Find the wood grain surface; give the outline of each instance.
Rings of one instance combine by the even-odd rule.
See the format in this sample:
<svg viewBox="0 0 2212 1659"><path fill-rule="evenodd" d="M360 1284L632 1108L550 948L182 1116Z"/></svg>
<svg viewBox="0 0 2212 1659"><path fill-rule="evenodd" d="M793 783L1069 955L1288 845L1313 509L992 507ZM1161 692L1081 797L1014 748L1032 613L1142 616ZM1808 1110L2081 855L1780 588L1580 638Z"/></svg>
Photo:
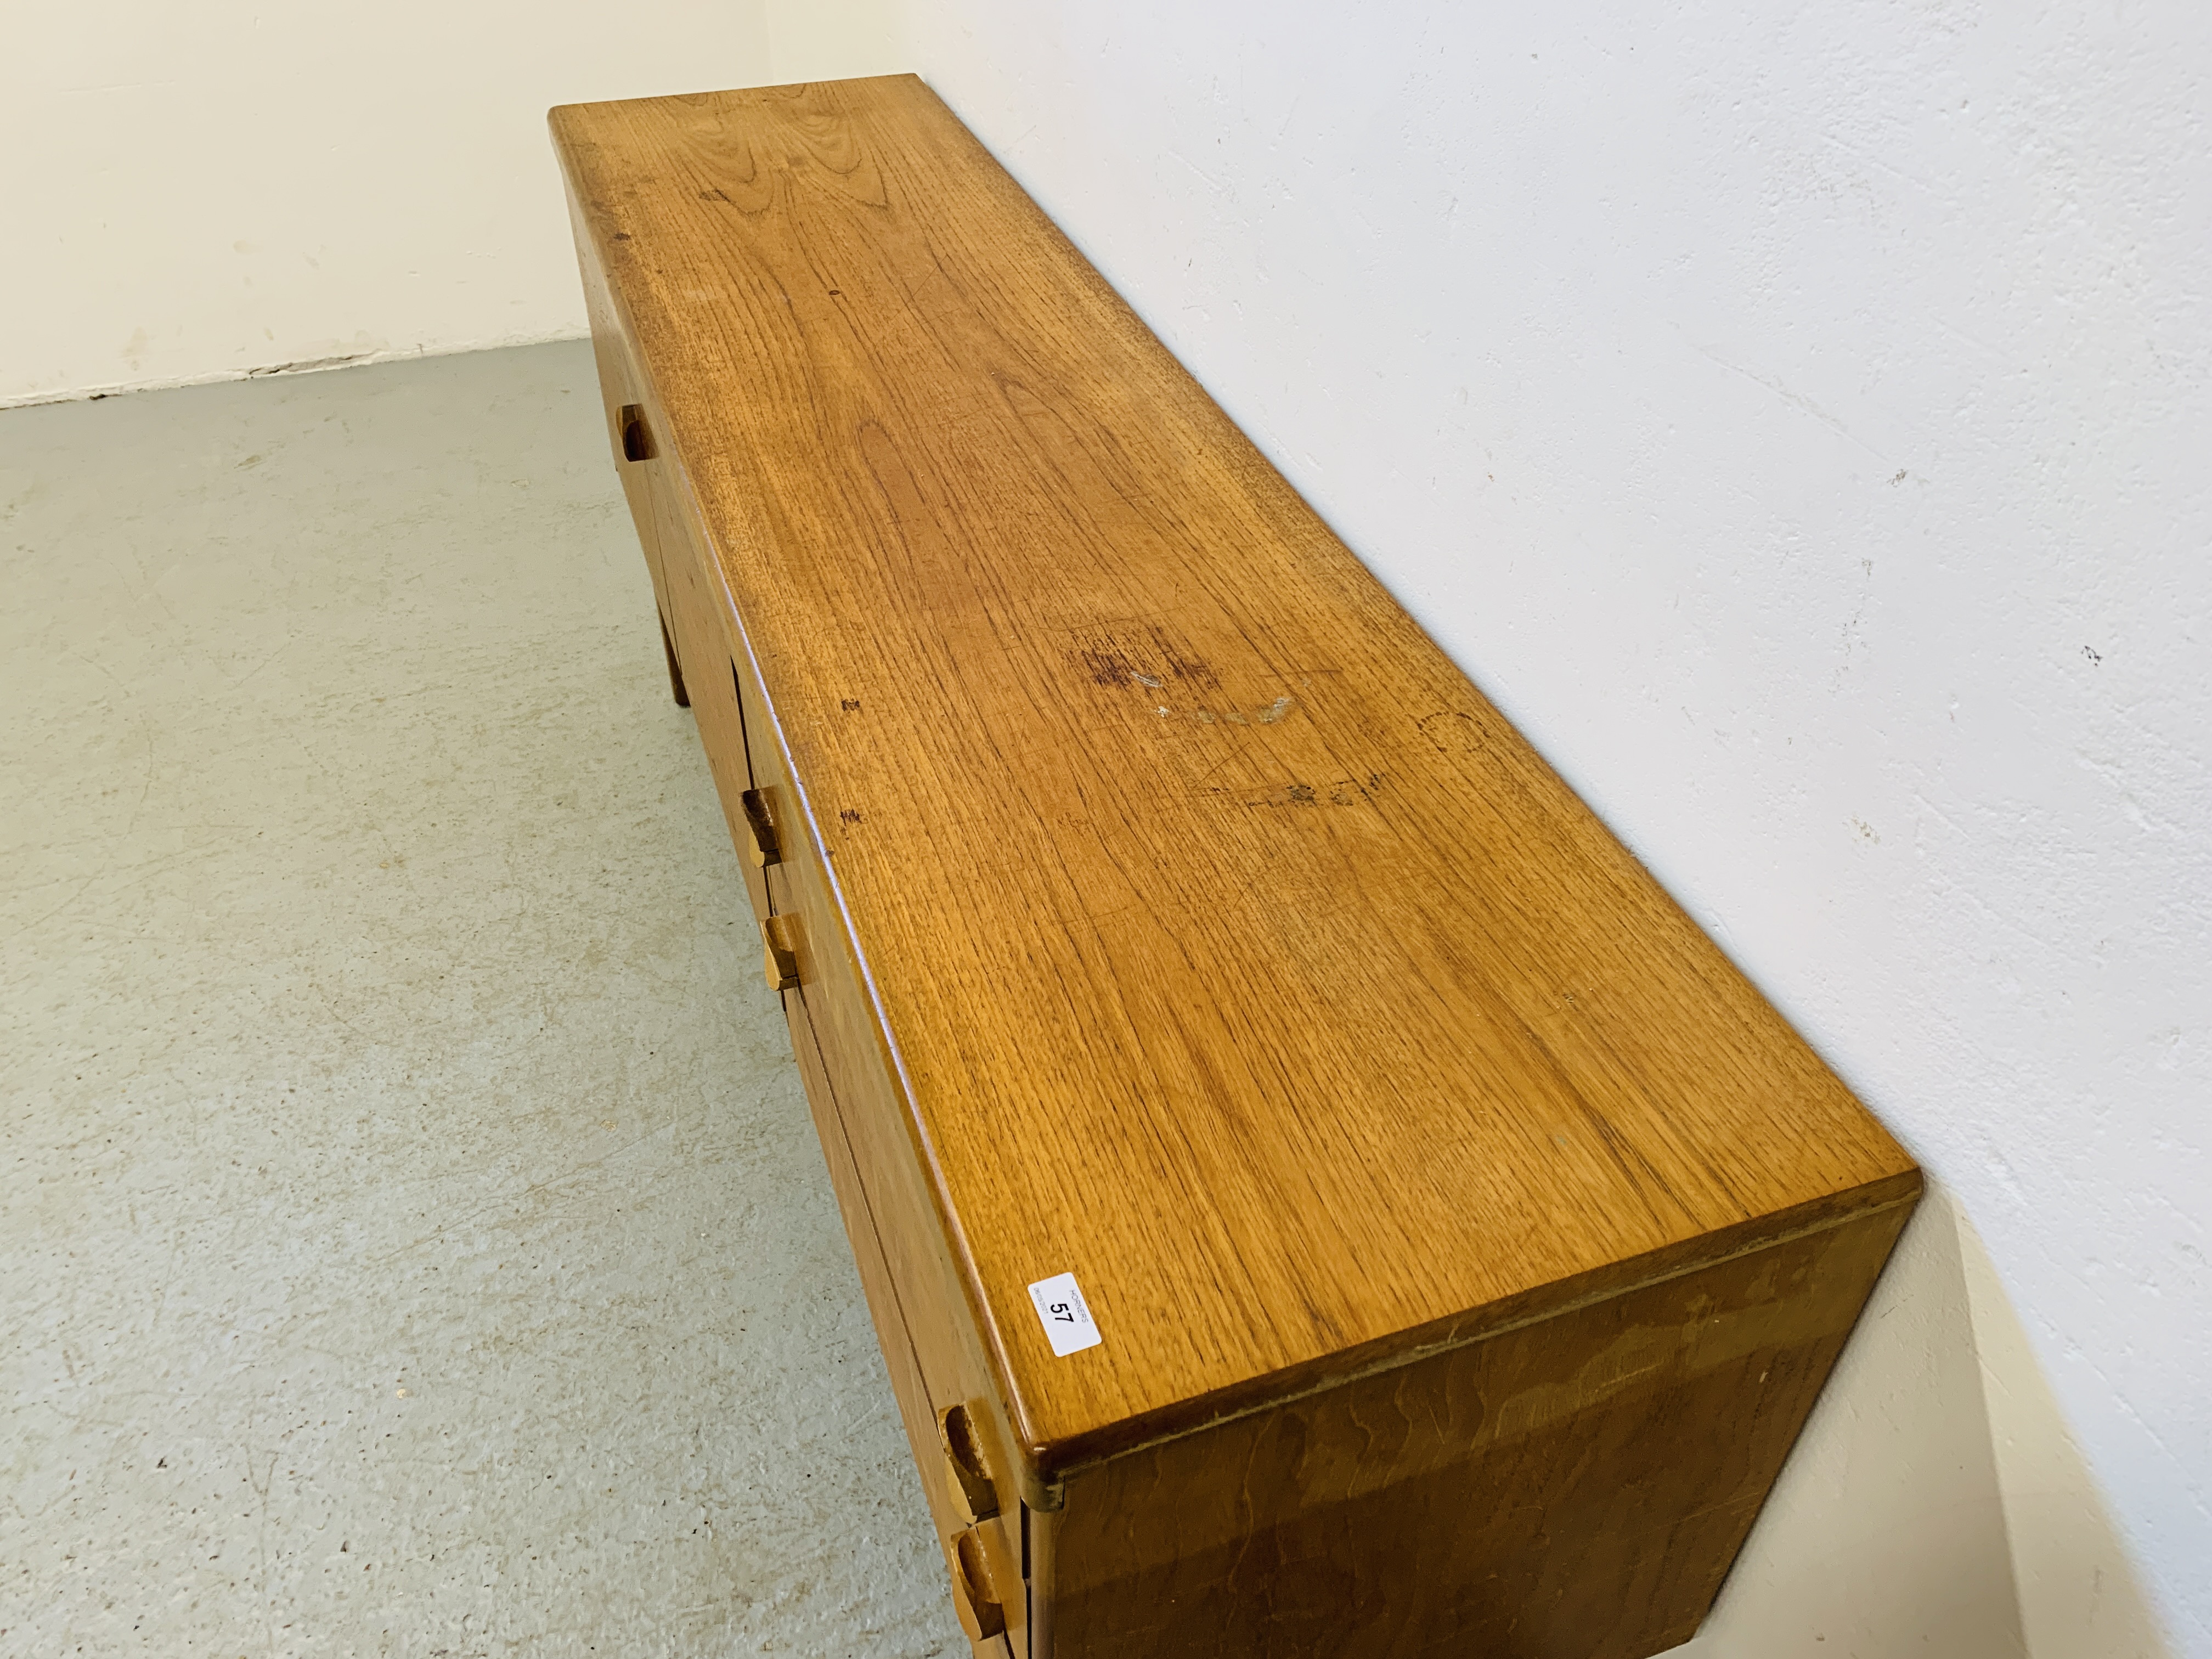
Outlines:
<svg viewBox="0 0 2212 1659"><path fill-rule="evenodd" d="M1505 1659L1641 1659L1689 1640L1709 1608L1911 1208L1904 1201L1746 1254L1091 1467L1072 1479L1056 1524L1055 1659L1412 1659L1426 1655Z"/></svg>
<svg viewBox="0 0 2212 1659"><path fill-rule="evenodd" d="M693 516L704 604L751 663L788 779L782 828L822 884L805 948L846 963L887 1100L1031 1484L1283 1397L1668 1273L1917 1189L1911 1160L1350 553L922 83L894 78L560 108L551 120L582 223ZM1049 1350L1025 1286L1074 1272L1104 1340L1063 1358ZM723 714L679 615L669 618L702 732ZM663 586L680 580L660 526Z"/></svg>

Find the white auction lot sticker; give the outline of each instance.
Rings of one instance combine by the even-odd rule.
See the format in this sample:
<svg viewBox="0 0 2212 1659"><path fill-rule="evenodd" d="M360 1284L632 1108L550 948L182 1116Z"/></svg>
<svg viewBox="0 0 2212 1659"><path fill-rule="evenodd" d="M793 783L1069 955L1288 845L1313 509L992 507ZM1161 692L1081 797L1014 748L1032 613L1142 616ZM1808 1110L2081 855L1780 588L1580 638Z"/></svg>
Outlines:
<svg viewBox="0 0 2212 1659"><path fill-rule="evenodd" d="M1039 1318L1054 1354L1062 1358L1101 1344L1103 1340L1073 1273L1065 1273L1030 1284L1028 1288Z"/></svg>

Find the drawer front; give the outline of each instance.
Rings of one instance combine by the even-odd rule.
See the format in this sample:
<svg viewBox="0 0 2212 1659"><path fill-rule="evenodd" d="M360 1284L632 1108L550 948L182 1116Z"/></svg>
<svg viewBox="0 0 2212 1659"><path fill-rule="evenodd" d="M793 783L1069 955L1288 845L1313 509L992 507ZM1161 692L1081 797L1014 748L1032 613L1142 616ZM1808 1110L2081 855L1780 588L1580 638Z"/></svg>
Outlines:
<svg viewBox="0 0 2212 1659"><path fill-rule="evenodd" d="M648 566L664 629L673 634L654 509L650 497L647 466L638 453L650 445L650 434L640 434L625 412L643 408L645 381L625 337L603 268L583 228L572 196L570 206L577 230L576 243L607 432L615 464Z"/></svg>
<svg viewBox="0 0 2212 1659"><path fill-rule="evenodd" d="M579 247L597 367L612 453L652 576L661 626L697 725L758 916L769 914L766 888L751 858L742 798L752 785L739 707L738 679L717 597L720 585L708 575L705 543L689 503L689 487L668 437L665 418L640 370L588 238L579 234Z"/></svg>

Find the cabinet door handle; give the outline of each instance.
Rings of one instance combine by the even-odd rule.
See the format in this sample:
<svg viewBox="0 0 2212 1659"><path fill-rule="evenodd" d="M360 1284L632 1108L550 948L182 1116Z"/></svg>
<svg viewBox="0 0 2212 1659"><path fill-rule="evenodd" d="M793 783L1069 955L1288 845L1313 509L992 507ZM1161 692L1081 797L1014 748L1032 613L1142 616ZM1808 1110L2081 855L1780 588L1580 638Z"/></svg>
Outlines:
<svg viewBox="0 0 2212 1659"><path fill-rule="evenodd" d="M626 461L639 462L655 459L657 449L641 404L632 404L621 406L617 419L623 457Z"/></svg>
<svg viewBox="0 0 2212 1659"><path fill-rule="evenodd" d="M764 867L781 862L780 835L776 817L773 787L748 789L741 794L742 808L754 843L751 856L756 866Z"/></svg>
<svg viewBox="0 0 2212 1659"><path fill-rule="evenodd" d="M994 1483L979 1438L970 1406L965 1402L949 1407L939 1416L940 1444L945 1456L947 1486L957 1510L970 1522L984 1521L998 1515L1000 1508Z"/></svg>
<svg viewBox="0 0 2212 1659"><path fill-rule="evenodd" d="M765 969L767 982L772 990L781 992L798 988L800 982L797 932L794 919L786 914L769 916L761 923L765 951Z"/></svg>
<svg viewBox="0 0 2212 1659"><path fill-rule="evenodd" d="M948 1542L946 1548L957 1615L971 1642L978 1643L1005 1633L1004 1590L994 1582L988 1550L979 1528L971 1528Z"/></svg>

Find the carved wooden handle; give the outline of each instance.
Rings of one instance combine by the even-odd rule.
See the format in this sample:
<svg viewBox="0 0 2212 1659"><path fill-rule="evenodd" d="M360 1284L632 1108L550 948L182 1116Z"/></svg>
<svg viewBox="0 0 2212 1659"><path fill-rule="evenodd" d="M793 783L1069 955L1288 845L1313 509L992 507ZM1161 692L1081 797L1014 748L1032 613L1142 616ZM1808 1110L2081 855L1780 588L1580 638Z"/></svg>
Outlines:
<svg viewBox="0 0 2212 1659"><path fill-rule="evenodd" d="M972 1643L1003 1634L1006 1626L1003 1599L1007 1593L994 1581L992 1553L979 1525L958 1534L946 1545L957 1615Z"/></svg>
<svg viewBox="0 0 2212 1659"><path fill-rule="evenodd" d="M940 1443L945 1457L947 1486L957 1510L971 1523L998 1516L1000 1507L994 1482L968 1403L948 1407L939 1416Z"/></svg>
<svg viewBox="0 0 2212 1659"><path fill-rule="evenodd" d="M639 462L656 458L657 449L641 404L622 405L617 418L623 458L626 461Z"/></svg>
<svg viewBox="0 0 2212 1659"><path fill-rule="evenodd" d="M742 792L741 803L754 845L751 856L756 866L764 867L781 862L778 817L774 788L756 788Z"/></svg>
<svg viewBox="0 0 2212 1659"><path fill-rule="evenodd" d="M770 989L781 992L797 988L800 983L797 933L793 917L781 915L769 916L761 923L765 951L765 975Z"/></svg>

